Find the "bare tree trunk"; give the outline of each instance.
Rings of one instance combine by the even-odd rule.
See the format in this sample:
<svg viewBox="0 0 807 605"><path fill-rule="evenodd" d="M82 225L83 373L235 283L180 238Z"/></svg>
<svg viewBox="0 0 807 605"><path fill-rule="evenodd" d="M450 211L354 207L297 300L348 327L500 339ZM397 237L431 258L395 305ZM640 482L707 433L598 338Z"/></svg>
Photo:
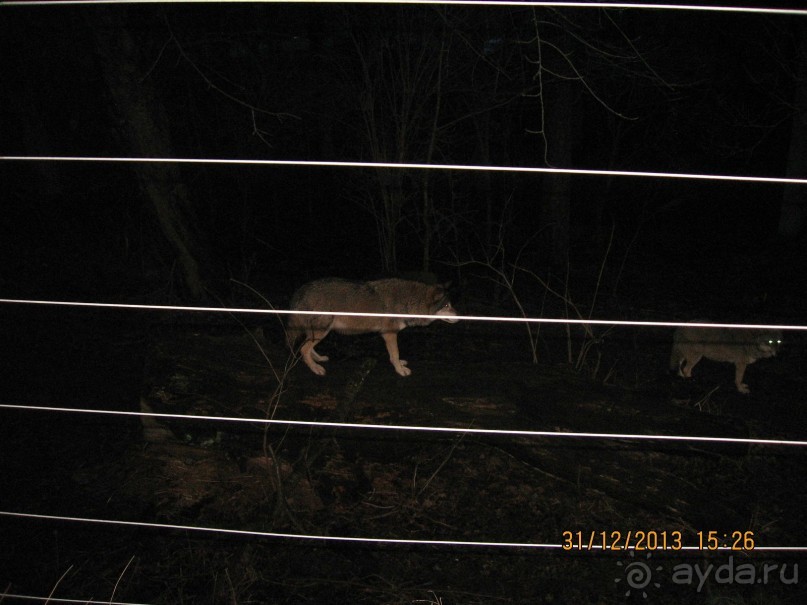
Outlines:
<svg viewBox="0 0 807 605"><path fill-rule="evenodd" d="M572 151L574 143L574 130L572 108L575 92L573 84L568 81L556 81L547 85L542 92L542 100L545 116L544 132L547 150L546 159L550 166L568 168L572 166ZM562 269L567 265L570 239L571 201L571 180L569 174L548 174L542 179L542 194L543 222L548 228L551 238L551 260L554 267Z"/></svg>
<svg viewBox="0 0 807 605"><path fill-rule="evenodd" d="M493 244L494 223L493 210L494 199L491 173L488 171L481 171L478 176L480 180L480 188L484 203L485 214L484 229L484 241L486 249L490 249ZM490 113L486 112L475 119L479 157L481 164L486 166L491 165L490 144Z"/></svg>
<svg viewBox="0 0 807 605"><path fill-rule="evenodd" d="M421 269L425 272L430 271L431 249L434 233L434 221L435 209L430 188L431 171L422 171L422 227L423 231L422 242L422 256ZM432 163L436 148L438 128L442 105L442 93L444 62L444 57L448 51L446 38L441 39L441 45L438 56L438 63L436 67L436 80L434 88L434 111L425 163Z"/></svg>
<svg viewBox="0 0 807 605"><path fill-rule="evenodd" d="M807 34L799 27L795 32L796 44L794 62L795 85L794 96L794 113L791 126L791 138L788 152L786 176L790 178L807 178ZM778 232L780 238L787 240L796 238L803 231L803 221L804 205L807 198L807 189L802 185L785 185L784 190Z"/></svg>
<svg viewBox="0 0 807 605"><path fill-rule="evenodd" d="M402 9L390 10L382 25L352 36L357 70L344 69L344 82L356 95L366 149L371 161L382 163L389 162L431 161L437 149L442 98L442 79L444 75L444 55L448 50L448 36L432 13ZM397 273L398 252L402 247L401 224L418 225L424 230L421 239L421 266L428 267L435 236L435 207L431 193L434 176L426 174L421 178L404 169L381 169L362 202L375 219L384 272ZM353 16L357 13L346 9L345 15Z"/></svg>
<svg viewBox="0 0 807 605"><path fill-rule="evenodd" d="M112 10L100 10L90 19L110 96L116 110L122 136L136 157L173 157L167 118L150 81L141 67L138 47L130 32L126 29L121 16L123 9L119 7ZM195 214L180 172L175 164L137 163L134 167L141 189L151 205L161 230L173 249L181 272L184 286L193 299L203 299L205 294L200 265L205 256Z"/></svg>
<svg viewBox="0 0 807 605"><path fill-rule="evenodd" d="M405 201L405 197L403 189L403 173L396 169L383 169L379 171L380 182L380 196L382 204L381 215L376 217L381 242L382 269L389 275L397 273L397 260L398 226L401 221L402 211Z"/></svg>
<svg viewBox="0 0 807 605"><path fill-rule="evenodd" d="M579 77L579 72L566 55L558 56L557 52L543 52L547 49L565 48L568 34L565 30L555 31L545 41L542 37L542 25L535 10L533 16L535 31L534 46L537 56L531 62L537 66L537 72L533 79L539 84L537 93L540 127L537 132L543 137L545 163L550 167L567 168L572 167L572 152L574 147L576 130L573 115L573 106L575 98L575 84ZM546 174L542 180L541 195L542 223L550 237L550 262L555 269L562 271L567 270L570 238L571 200L571 180L569 174Z"/></svg>

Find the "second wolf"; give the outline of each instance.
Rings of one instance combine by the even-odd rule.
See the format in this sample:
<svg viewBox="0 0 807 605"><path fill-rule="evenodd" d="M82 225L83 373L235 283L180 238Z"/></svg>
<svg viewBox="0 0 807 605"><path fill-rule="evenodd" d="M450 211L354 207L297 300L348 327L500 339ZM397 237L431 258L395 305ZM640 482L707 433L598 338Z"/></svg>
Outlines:
<svg viewBox="0 0 807 605"><path fill-rule="evenodd" d="M740 393L747 394L751 391L743 381L746 367L759 359L775 356L782 342L782 332L774 329L734 329L681 326L676 329L674 336L669 369L678 371L679 376L690 378L694 367L703 357L716 361L735 363L735 386Z"/></svg>
<svg viewBox="0 0 807 605"><path fill-rule="evenodd" d="M356 282L335 278L315 280L303 286L291 298L291 310L316 311L436 315L448 323L455 323L457 313L451 304L445 287L400 279L388 279L366 282ZM287 328L288 342L293 351L295 342L302 336L306 338L300 349L301 357L311 371L320 376L325 374L325 368L317 362L326 362L329 357L317 354L315 347L332 330L343 334L380 333L385 342L391 363L399 375L408 377L411 373L405 360L400 359L397 338L397 333L408 326L424 326L432 323L433 319L347 316L327 314L319 315L290 315Z"/></svg>

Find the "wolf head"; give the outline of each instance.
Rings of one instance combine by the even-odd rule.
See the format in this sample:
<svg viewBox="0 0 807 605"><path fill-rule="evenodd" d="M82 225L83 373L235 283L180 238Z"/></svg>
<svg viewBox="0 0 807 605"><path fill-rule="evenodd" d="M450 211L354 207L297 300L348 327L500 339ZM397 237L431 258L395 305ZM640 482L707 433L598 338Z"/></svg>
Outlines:
<svg viewBox="0 0 807 605"><path fill-rule="evenodd" d="M776 355L782 343L782 333L778 330L766 330L759 334L756 340L756 343L758 351L758 357L772 357Z"/></svg>
<svg viewBox="0 0 807 605"><path fill-rule="evenodd" d="M448 284L431 286L432 290L431 294L432 302L430 306L430 314L441 316L440 319L449 323L455 323L459 321L456 317L457 313L450 301L447 290Z"/></svg>

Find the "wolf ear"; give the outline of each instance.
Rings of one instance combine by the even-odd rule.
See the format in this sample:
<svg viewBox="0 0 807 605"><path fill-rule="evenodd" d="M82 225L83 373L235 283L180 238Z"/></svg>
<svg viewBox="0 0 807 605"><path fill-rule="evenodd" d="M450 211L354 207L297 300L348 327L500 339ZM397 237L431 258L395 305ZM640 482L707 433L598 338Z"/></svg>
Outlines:
<svg viewBox="0 0 807 605"><path fill-rule="evenodd" d="M448 281L441 284L437 284L445 290L447 290L451 287L452 283L452 281Z"/></svg>
<svg viewBox="0 0 807 605"><path fill-rule="evenodd" d="M444 302L448 302L449 298L448 294L446 290L443 285L439 284L432 287L431 296L432 300L431 301L433 306L441 307Z"/></svg>

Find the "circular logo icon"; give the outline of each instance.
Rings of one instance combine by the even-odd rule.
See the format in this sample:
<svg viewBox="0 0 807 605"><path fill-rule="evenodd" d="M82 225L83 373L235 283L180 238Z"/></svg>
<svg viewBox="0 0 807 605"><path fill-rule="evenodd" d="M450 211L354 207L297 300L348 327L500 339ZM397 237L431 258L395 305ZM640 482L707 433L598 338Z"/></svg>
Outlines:
<svg viewBox="0 0 807 605"><path fill-rule="evenodd" d="M624 577L616 578L615 581L618 584L624 580L627 587L625 594L626 597L630 596L633 591L641 592L643 598L647 598L648 595L645 589L652 584L656 588L660 588L660 583L653 581L653 570L648 563L641 561L632 561L626 564L620 561L617 565L624 568ZM662 571L662 566L656 566L655 571ZM649 552L646 557L648 561L652 557ZM631 558L635 558L635 553L631 551Z"/></svg>

